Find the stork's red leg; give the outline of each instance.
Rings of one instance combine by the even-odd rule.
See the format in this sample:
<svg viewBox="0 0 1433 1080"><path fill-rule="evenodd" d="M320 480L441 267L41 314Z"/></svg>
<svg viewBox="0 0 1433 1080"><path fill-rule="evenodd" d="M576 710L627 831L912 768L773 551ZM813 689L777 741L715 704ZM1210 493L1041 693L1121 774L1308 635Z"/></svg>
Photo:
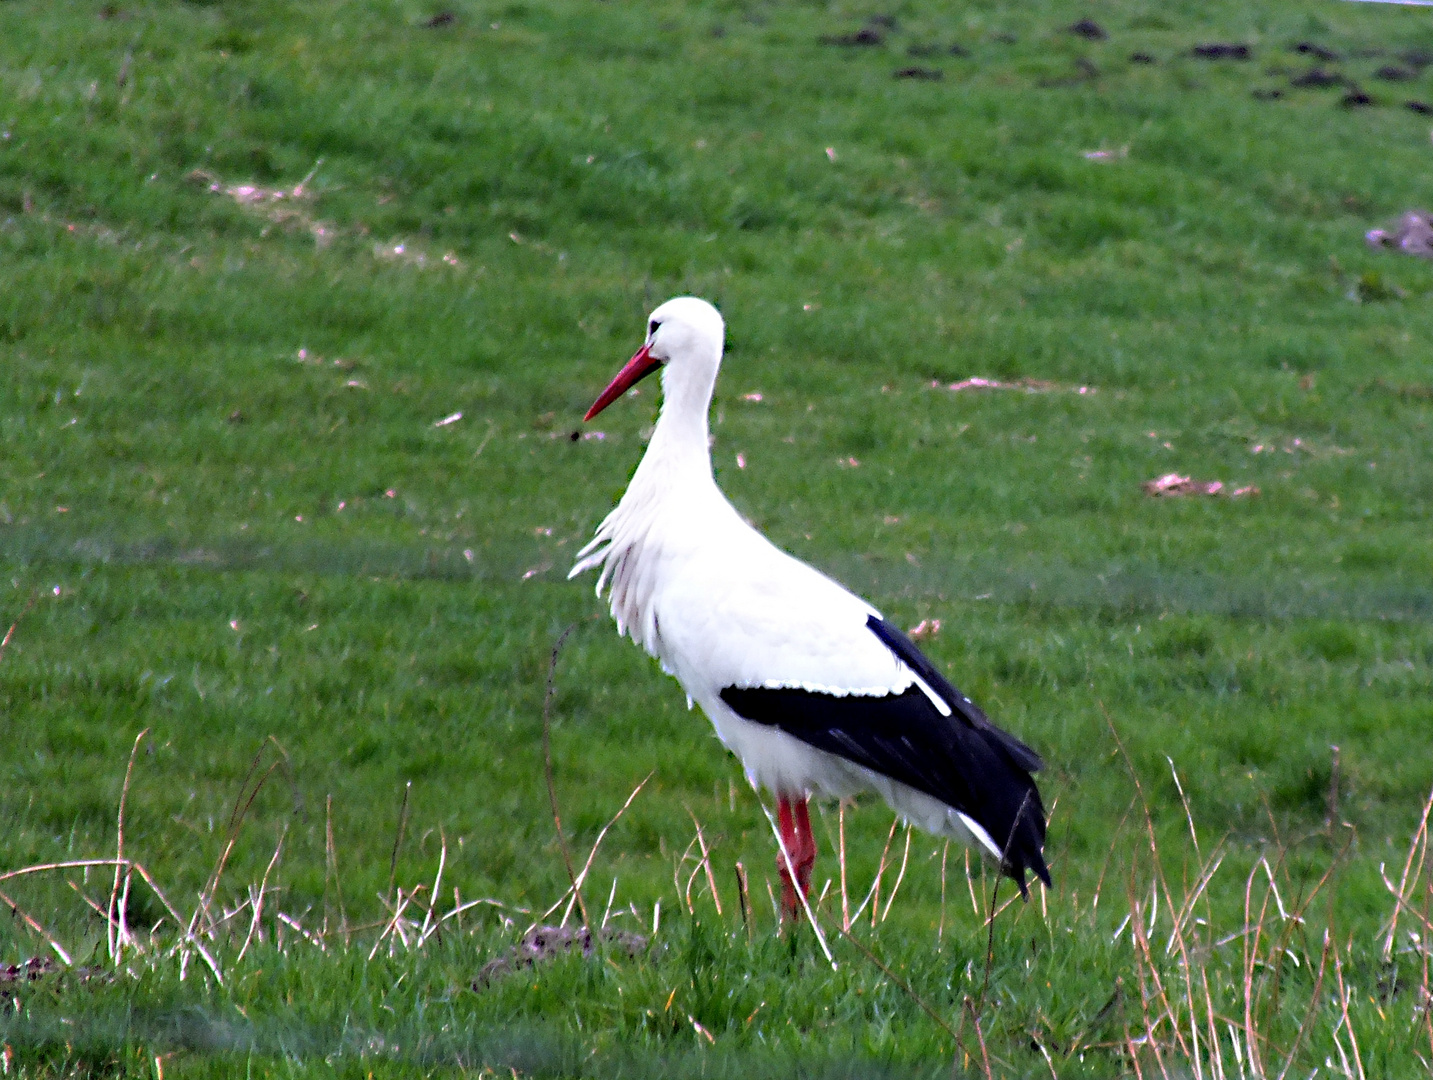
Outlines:
<svg viewBox="0 0 1433 1080"><path fill-rule="evenodd" d="M799 921L802 916L802 904L795 889L799 885L802 895L809 895L811 874L816 854L816 848L810 825L807 799L793 800L785 796L778 796L779 833L786 853L777 852L778 871L782 884L783 918ZM787 856L797 877L794 885L787 867Z"/></svg>
<svg viewBox="0 0 1433 1080"><path fill-rule="evenodd" d="M817 851L809 817L808 800L803 799L794 805L798 851L793 857L799 883L802 893L809 896L811 885L811 878Z"/></svg>
<svg viewBox="0 0 1433 1080"><path fill-rule="evenodd" d="M794 920L800 917L800 905L788 867L788 857L792 868L799 867L799 838L793 812L792 801L784 795L778 795L778 818L780 842L784 851L778 850L776 858L778 873L782 886L782 899L783 921L789 919Z"/></svg>

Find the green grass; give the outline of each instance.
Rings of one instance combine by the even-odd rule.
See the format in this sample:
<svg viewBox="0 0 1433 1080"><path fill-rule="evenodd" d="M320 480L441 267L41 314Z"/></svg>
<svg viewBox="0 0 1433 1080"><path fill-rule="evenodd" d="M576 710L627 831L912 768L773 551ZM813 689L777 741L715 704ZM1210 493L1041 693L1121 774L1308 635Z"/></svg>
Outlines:
<svg viewBox="0 0 1433 1080"><path fill-rule="evenodd" d="M1373 72L1433 38L1419 12L1320 0L1243 5L901 3L882 47L832 47L878 9L852 5L406 2L2 3L0 34L0 623L17 626L0 659L0 869L112 854L125 763L139 731L124 843L187 916L214 867L253 762L281 762L250 807L217 894L231 909L258 884L283 834L260 944L215 943L228 978L217 988L192 958L181 981L169 923L126 978L46 976L0 1022L25 1075L154 1075L282 1075L430 1075L508 1067L539 1074L948 1074L953 1042L912 997L843 940L833 974L808 932L777 937L764 887L774 865L767 822L706 723L564 572L640 457L655 387L602 415L602 439L570 440L583 410L639 341L646 311L680 291L719 302L731 335L713 421L718 480L744 513L783 546L847 581L903 625L942 620L927 649L965 691L1045 756L1054 892L999 919L990 963L959 855L951 856L943 921L939 849L917 836L890 920L860 935L966 1042L957 1066L984 1074L968 1019L978 1012L996 1075L1124 1076L1145 1015L1126 913L1149 900L1153 863L1106 713L1144 786L1175 903L1198 877L1172 759L1206 855L1226 836L1227 856L1189 930L1216 1004L1242 1025L1242 941L1246 879L1265 855L1291 909L1345 851L1302 925L1276 918L1253 983L1275 1073L1313 1000L1297 1067L1341 1071L1334 958L1314 990L1325 926L1332 929L1368 1076L1410 1076L1431 1056L1408 913L1391 962L1379 955L1390 895L1432 779L1433 459L1433 266L1365 248L1362 233L1426 202L1428 122L1401 102L1433 99L1433 67L1393 84ZM406 785L406 828L392 876L406 892L444 865L444 890L542 911L567 887L541 772L542 697L552 642L574 623L557 668L551 727L558 797L579 857L643 776L653 778L602 844L585 899L664 915L647 955L563 959L473 993L467 985L521 933L487 906L421 952L369 955L376 929L338 946L338 888L350 924L381 919ZM60 873L0 885L82 963L108 968L103 927ZM863 894L878 866L891 817L869 802L846 814L851 891ZM1344 89L1294 90L1304 40L1335 49L1374 107L1340 108ZM1243 499L1150 499L1140 484L1170 471L1261 490ZM691 912L672 883L699 819L724 906L719 918L699 874ZM1093 393L949 392L968 376L1047 380ZM1152 942L1165 985L1183 986L1165 896ZM19 918L0 921L0 961L47 950ZM1202 61L1188 51L1207 40L1252 44L1252 61ZM240 205L230 185L291 189L307 176L303 198ZM750 940L735 909L735 860L753 879ZM274 922L277 911L330 933L323 953ZM147 929L166 913L136 882L130 920ZM75 871L75 884L103 906L111 879ZM1110 34L1089 42L1062 29L1090 15ZM962 45L968 56L908 57L920 44ZM911 63L942 69L942 81L893 80ZM837 872L825 843L817 881Z"/></svg>

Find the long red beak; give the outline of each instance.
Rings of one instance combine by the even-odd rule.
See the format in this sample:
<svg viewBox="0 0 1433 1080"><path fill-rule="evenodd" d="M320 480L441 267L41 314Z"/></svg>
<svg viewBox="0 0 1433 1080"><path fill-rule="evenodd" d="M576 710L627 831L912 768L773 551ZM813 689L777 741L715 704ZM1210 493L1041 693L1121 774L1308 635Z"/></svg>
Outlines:
<svg viewBox="0 0 1433 1080"><path fill-rule="evenodd" d="M622 369L598 398L584 416L584 421L590 421L634 385L661 366L661 362L650 356L650 343L643 346Z"/></svg>

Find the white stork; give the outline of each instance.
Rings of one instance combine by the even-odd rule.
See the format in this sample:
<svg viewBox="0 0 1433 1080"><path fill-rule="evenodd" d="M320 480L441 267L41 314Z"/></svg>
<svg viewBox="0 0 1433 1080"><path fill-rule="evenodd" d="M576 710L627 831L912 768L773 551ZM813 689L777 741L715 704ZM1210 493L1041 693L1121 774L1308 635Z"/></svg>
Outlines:
<svg viewBox="0 0 1433 1080"><path fill-rule="evenodd" d="M661 305L649 317L646 341L586 413L589 421L641 379L661 368L663 403L650 443L622 498L581 553L568 578L600 565L597 596L610 584L610 607L619 631L639 643L709 716L720 739L740 760L751 785L770 789L778 799L781 841L798 878L794 886L780 853L777 860L788 915L800 912L795 886L807 894L816 853L806 801L813 795L840 799L873 790L907 820L936 835L954 838L992 857L1026 894L1026 869L1050 884L1043 852L1046 816L1032 774L1043 764L1035 752L988 720L899 629L839 584L773 545L743 519L714 483L709 448L708 411L723 351L724 323L716 309L701 299L680 296Z"/></svg>

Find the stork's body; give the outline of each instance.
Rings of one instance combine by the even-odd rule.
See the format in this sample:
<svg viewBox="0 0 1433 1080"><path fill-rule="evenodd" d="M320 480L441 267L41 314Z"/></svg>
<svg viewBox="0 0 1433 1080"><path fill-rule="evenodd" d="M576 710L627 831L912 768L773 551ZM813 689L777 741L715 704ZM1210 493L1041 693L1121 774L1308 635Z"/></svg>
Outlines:
<svg viewBox="0 0 1433 1080"><path fill-rule="evenodd" d="M1025 868L1049 882L1043 856L1044 812L1030 773L1041 766L1036 754L994 726L910 642L872 607L829 578L777 548L744 521L715 485L710 462L707 413L723 347L721 316L704 301L678 297L652 314L647 342L588 413L589 419L646 374L662 366L664 401L650 444L624 495L571 572L602 566L597 593L607 586L617 627L659 660L710 718L720 739L739 758L751 783L778 796L783 841L804 891L816 853L805 805L810 794L842 798L873 790L909 821L936 835L952 836L995 859L1024 889ZM794 888L779 856L788 912L796 909Z"/></svg>

